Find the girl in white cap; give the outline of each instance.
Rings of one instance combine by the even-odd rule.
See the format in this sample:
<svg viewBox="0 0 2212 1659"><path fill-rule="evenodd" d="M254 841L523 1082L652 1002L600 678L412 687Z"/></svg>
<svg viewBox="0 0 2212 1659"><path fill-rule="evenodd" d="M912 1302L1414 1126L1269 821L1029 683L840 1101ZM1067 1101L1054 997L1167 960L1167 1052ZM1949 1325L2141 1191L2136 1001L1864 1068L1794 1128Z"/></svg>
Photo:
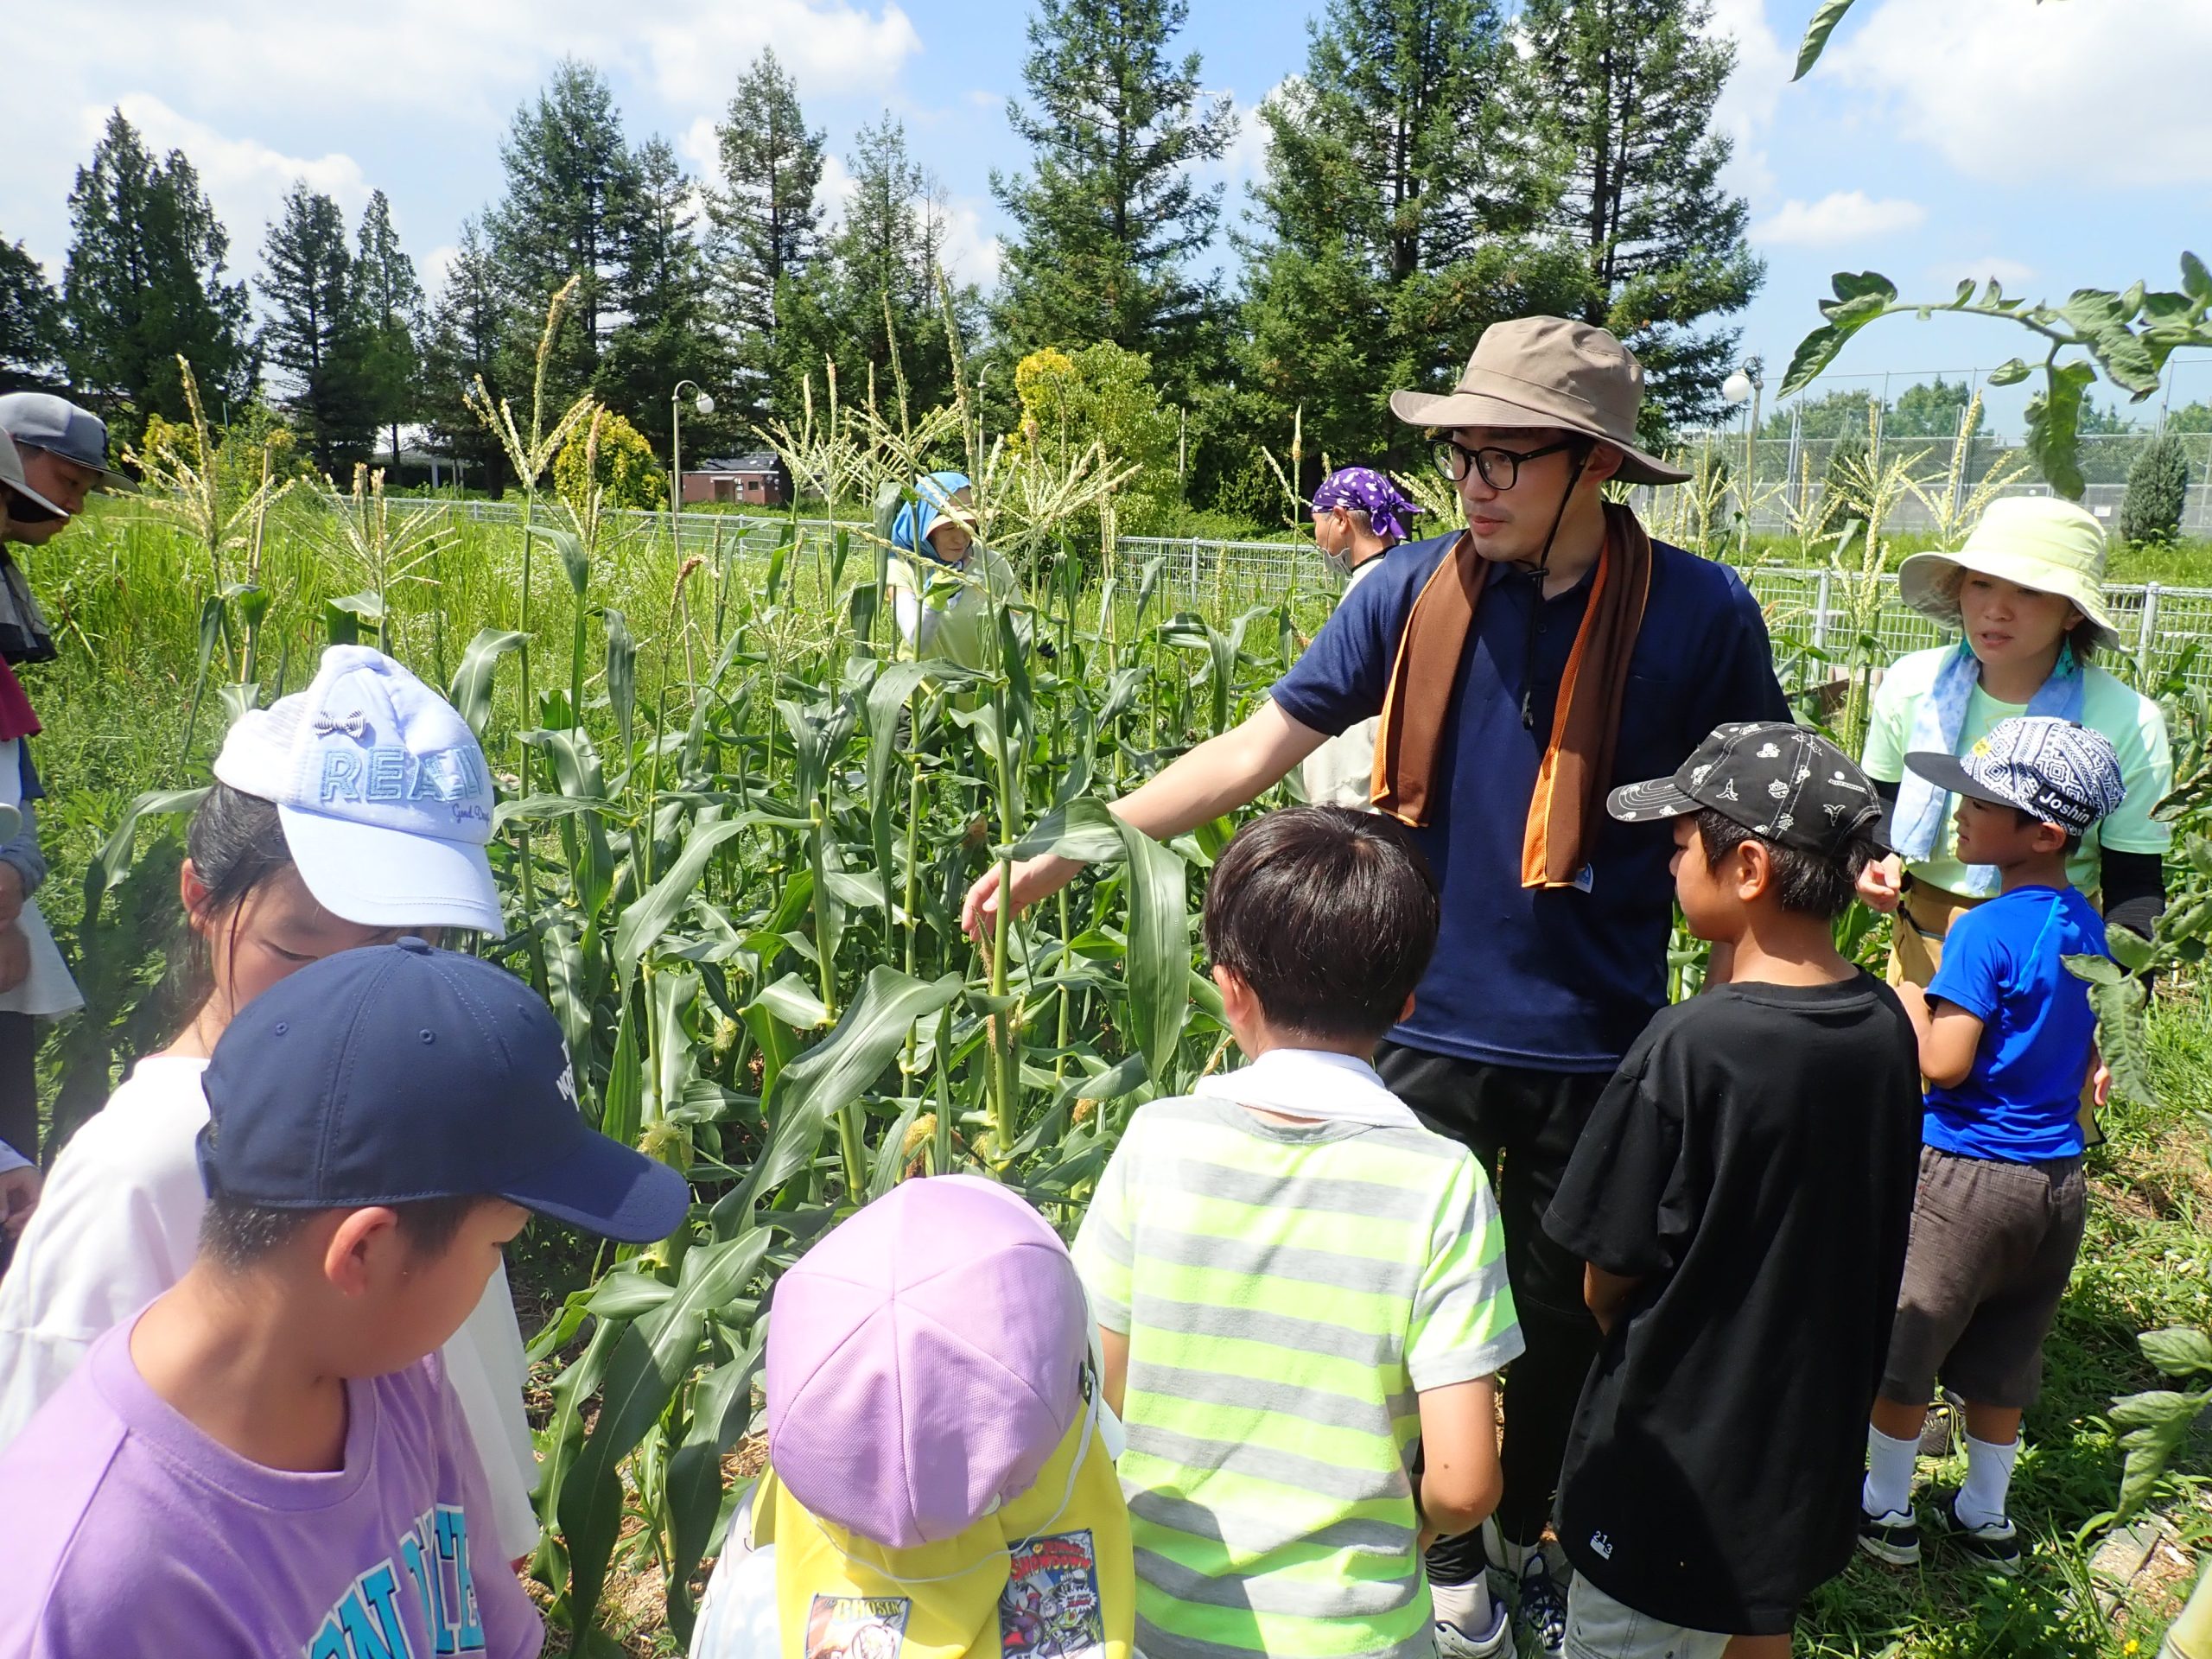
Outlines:
<svg viewBox="0 0 2212 1659"><path fill-rule="evenodd" d="M498 935L505 930L486 855L493 801L490 776L476 738L458 712L398 663L365 646L330 648L308 690L242 716L229 732L188 832L181 885L195 983L181 1031L168 1047L141 1059L103 1109L79 1128L57 1161L0 1293L0 1446L15 1437L100 1336L175 1283L193 1261L204 1206L196 1141L209 1116L200 1081L215 1043L237 1013L260 993L309 963L345 950L451 929ZM536 1462L521 1403L524 1353L504 1270L494 1272L479 1306L444 1351L447 1369L489 1479L501 1555L511 1560L534 1549L538 1528L529 1502Z"/></svg>
<svg viewBox="0 0 2212 1659"><path fill-rule="evenodd" d="M1996 871L1959 861L1949 798L1904 766L1906 753L1928 750L1964 758L2000 720L2026 715L2060 716L2101 733L2120 757L2126 804L2083 836L2068 869L2074 887L2101 898L2104 917L2147 934L2164 904L2162 862L2172 830L2152 814L2172 787L2172 766L2164 719L2158 705L2092 662L2119 639L2102 591L2107 541L2102 525L2083 508L2050 497L2018 497L1994 501L1958 550L1914 555L1899 569L1901 595L1916 609L1961 632L1955 643L1907 655L1891 665L1876 691L1862 764L1894 802L1891 841L1900 851L1862 876L1860 895L1877 909L1895 912L1891 982L1928 985L1941 961L1942 940L1955 915L1997 893Z"/></svg>

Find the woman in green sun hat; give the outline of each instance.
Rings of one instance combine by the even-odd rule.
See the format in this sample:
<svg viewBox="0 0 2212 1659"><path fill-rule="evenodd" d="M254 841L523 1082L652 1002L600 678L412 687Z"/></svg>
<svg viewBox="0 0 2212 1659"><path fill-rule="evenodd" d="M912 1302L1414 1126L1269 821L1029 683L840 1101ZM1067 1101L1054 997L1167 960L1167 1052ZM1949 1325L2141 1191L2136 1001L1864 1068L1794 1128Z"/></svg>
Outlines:
<svg viewBox="0 0 2212 1659"><path fill-rule="evenodd" d="M2119 753L2127 792L2122 807L2085 836L2069 864L2073 885L2101 900L2105 918L2147 934L2164 904L2162 863L2172 831L2152 814L2172 786L2172 765L2160 708L2092 662L2119 640L2102 590L2107 543L2103 526L2081 506L2051 498L2023 496L1993 502L1960 549L1912 556L1899 569L1901 596L1917 610L1961 632L1956 643L1906 655L1891 665L1876 691L1862 764L1893 802L1891 842L1900 851L1862 876L1859 893L1874 908L1897 912L1890 971L1891 982L1927 985L1938 963L1951 918L1996 893L1995 870L1958 861L1950 799L1904 766L1908 751L1933 750L1963 756L2002 718L2044 714L2076 721L2106 735Z"/></svg>

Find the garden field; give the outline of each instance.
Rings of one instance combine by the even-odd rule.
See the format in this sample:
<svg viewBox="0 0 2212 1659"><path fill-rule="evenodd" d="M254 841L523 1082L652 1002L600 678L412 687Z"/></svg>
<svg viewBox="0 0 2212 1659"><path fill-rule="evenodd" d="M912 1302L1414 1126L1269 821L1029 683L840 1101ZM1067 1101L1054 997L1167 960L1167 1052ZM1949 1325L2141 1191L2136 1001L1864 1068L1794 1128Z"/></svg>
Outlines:
<svg viewBox="0 0 2212 1659"><path fill-rule="evenodd" d="M1259 601L1224 579L1192 586L1113 546L1110 476L1081 457L1055 467L976 465L983 537L1022 570L1030 591L1002 630L996 671L973 675L899 662L871 531L801 529L702 551L538 495L512 526L387 507L372 489L259 501L245 484L174 475L138 499L105 502L29 562L63 654L31 673L55 870L41 901L76 961L92 1009L48 1046L44 1074L61 1133L103 1099L118 1065L161 1041L182 813L232 710L303 685L327 639L377 640L452 694L481 733L503 788L494 856L514 930L495 951L550 996L569 1034L588 1111L613 1133L688 1171L697 1202L690 1231L648 1251L601 1254L540 1225L516 1249L537 1376L546 1536L532 1566L572 1651L676 1651L731 1502L755 1402L766 1292L779 1269L849 1207L916 1171L981 1168L1019 1188L1068 1229L1134 1105L1234 1061L1196 961L1192 918L1227 821L1165 847L1121 831L1099 804L1249 710L1327 614L1327 584ZM1941 1564L1904 1575L1860 1564L1821 1593L1800 1629L1803 1652L2115 1656L2153 1649L2212 1527L2189 1408L2125 1544L2101 1524L2120 1503L2123 1457L2112 1401L2166 1384L2137 1344L2139 1332L2212 1324L2211 1007L2197 983L2202 946L2179 922L2159 945L2162 985L2146 1020L2112 987L2104 1008L2134 1033L2095 1177L2091 1236L2052 1351L2050 1388L2029 1421L2016 1510L2037 1543L2028 1575L2011 1585ZM1667 532L1713 556L1834 565L1843 608L1820 646L1777 607L1777 653L1814 715L1853 736L1880 642L1869 626L1890 550L1875 533L1745 549L1723 515L1696 521L1694 502ZM841 518L865 520L879 486L964 447L954 416L912 432L859 423L792 441ZM955 925L963 890L1025 836L1093 857L1096 873L977 950ZM2183 774L2184 836L2202 830L2204 711L2161 658ZM2182 858L2178 918L2207 879Z"/></svg>

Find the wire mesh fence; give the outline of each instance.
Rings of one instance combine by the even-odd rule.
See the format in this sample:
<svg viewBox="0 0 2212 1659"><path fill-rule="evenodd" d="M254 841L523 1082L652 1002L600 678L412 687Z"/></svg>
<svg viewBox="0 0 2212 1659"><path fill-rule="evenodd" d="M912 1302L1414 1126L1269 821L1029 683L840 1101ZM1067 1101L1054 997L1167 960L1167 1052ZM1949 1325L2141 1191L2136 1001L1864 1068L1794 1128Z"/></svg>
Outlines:
<svg viewBox="0 0 2212 1659"><path fill-rule="evenodd" d="M1777 639L1797 645L1801 671L1859 652L1884 659L1942 643L1948 635L1940 625L1902 603L1893 574L1868 578L1847 569L1751 563L1741 572L1767 612ZM1233 609L1287 599L1327 600L1342 588L1342 577L1310 543L1123 537L1116 543L1126 584L1138 584L1156 559L1155 588L1173 608L1217 603ZM2121 639L2118 653L2143 684L2156 683L2178 666L2190 690L2212 696L2212 589L2149 584L2111 584L2104 590ZM828 519L711 513L632 512L605 515L616 544L673 536L683 553L711 557L764 556L794 524L817 531L836 528ZM479 523L519 524L521 507L505 502L394 498L392 505L415 510L443 510Z"/></svg>

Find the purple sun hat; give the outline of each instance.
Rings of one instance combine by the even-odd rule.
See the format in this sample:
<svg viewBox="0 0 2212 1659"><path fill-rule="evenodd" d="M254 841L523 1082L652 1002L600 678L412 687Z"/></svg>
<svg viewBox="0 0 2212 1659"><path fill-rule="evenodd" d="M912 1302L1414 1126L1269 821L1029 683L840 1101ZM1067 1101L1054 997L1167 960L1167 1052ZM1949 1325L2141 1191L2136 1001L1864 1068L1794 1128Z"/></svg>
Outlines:
<svg viewBox="0 0 2212 1659"><path fill-rule="evenodd" d="M911 1548L954 1537L997 1506L1026 1492L1085 1408L1081 1380L1090 1344L1087 1306L1068 1249L1039 1213L1011 1190L975 1176L946 1176L906 1181L832 1230L785 1274L774 1291L765 1363L769 1461L794 1498L812 1514L886 1548Z"/></svg>

